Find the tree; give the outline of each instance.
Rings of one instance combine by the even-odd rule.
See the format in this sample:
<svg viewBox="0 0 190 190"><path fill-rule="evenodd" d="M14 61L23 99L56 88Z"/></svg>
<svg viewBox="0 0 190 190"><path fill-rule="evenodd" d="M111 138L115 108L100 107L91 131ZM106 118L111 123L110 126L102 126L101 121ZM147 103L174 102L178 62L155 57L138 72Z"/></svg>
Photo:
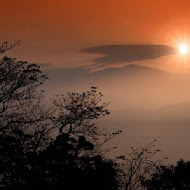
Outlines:
<svg viewBox="0 0 190 190"><path fill-rule="evenodd" d="M157 172L161 165L164 160L154 160L153 158L160 150L155 148L155 144L156 140L144 146L141 146L137 148L131 147L131 152L126 156L120 156L116 158L120 160L120 166L122 169L121 177L123 184L123 189L128 190L133 190L144 189L143 184L144 181L150 179L153 174L157 173Z"/></svg>
<svg viewBox="0 0 190 190"><path fill-rule="evenodd" d="M2 54L11 49L19 45L20 44L20 40L18 41L14 42L16 43L10 44L7 42L3 42L0 46L0 54Z"/></svg>
<svg viewBox="0 0 190 190"><path fill-rule="evenodd" d="M19 170L24 167L27 166L29 158L28 156L30 152L35 152L44 148L50 139L49 138L50 132L53 128L50 121L52 113L52 110L48 108L44 108L41 102L43 99L43 92L39 91L38 87L47 79L47 76L43 74L38 66L34 64L28 64L27 62L19 61L13 58L9 58L5 56L1 59L0 64L0 148L1 152L0 157L0 165L1 183L5 185L6 183L10 184L16 182L14 181L19 179L13 177L18 176ZM9 49L15 47L18 43L12 45L8 45L8 43L3 43L0 49L0 53L3 53Z"/></svg>
<svg viewBox="0 0 190 190"><path fill-rule="evenodd" d="M88 119L92 120L94 114L93 109L96 114L97 109L96 108L100 106L103 107L96 102L90 111L90 117L85 111L82 116L83 120L81 121L79 117L69 115L68 118L72 120L66 124L71 125L69 124L77 123L78 125L74 125L73 129L82 128L79 134L78 130L70 131L65 130L56 134L44 148L37 151L34 151L30 149L26 149L26 145L22 143L22 139L30 144L33 138L33 135L29 135L20 130L16 136L10 138L10 136L1 136L8 139L10 143L8 145L3 143L5 139L2 139L2 152L7 155L7 158L13 158L7 163L3 158L1 162L2 164L4 160L7 168L2 169L4 176L2 184L10 189L13 188L25 189L41 187L48 189L62 189L63 187L66 189L74 189L78 188L87 189L95 189L99 188L108 189L117 189L119 185L117 175L117 165L113 160L104 158L105 149L100 149L102 145L119 133L120 132L115 132L108 135L107 132L99 133L97 128L88 121ZM63 112L59 113L58 109L57 119L54 115L53 120L55 126L54 131L56 133L57 128L60 132L60 114L64 114L68 112ZM91 101L91 92L88 91L81 94L87 94L86 99ZM104 140L100 143L97 142L103 133ZM96 91L92 88L94 96L97 95ZM100 116L105 115L99 111ZM93 126L96 128L94 130L90 129ZM81 122L79 126L77 118ZM69 105L73 105L71 101ZM87 106L84 103L84 108ZM64 118L68 117L64 115ZM12 166L13 163L15 167Z"/></svg>
<svg viewBox="0 0 190 190"><path fill-rule="evenodd" d="M53 119L54 123L59 131L59 134L67 134L75 138L77 138L81 136L85 137L89 141L95 145L94 152L90 151L90 154L103 154L106 152L110 151L110 149L102 149L103 145L114 137L122 132L121 130L115 131L109 131L105 129L101 129L97 127L95 121L105 116L110 114L107 108L109 104L102 101L102 93L98 92L96 87L91 87L91 90L80 93L69 92L69 93L58 96L53 102L56 107L56 113Z"/></svg>
<svg viewBox="0 0 190 190"><path fill-rule="evenodd" d="M14 131L18 132L20 130L29 135L33 135L33 143L35 140L35 146L34 143L32 149L37 149L40 144L39 141L41 141L43 136L47 134L51 129L49 120L52 114L52 109L46 108L42 105L43 96L43 92L38 90L38 88L47 78L47 76L42 74L38 65L32 64L28 64L27 62L17 61L15 59L4 57L0 62L0 134L8 134L8 133L13 135Z"/></svg>
<svg viewBox="0 0 190 190"><path fill-rule="evenodd" d="M98 89L96 87L92 87L90 91L87 91L80 94L81 93L67 93L66 97L64 94L60 96L59 97L58 99L54 100L54 104L57 108L59 112L59 114L56 121L58 125L60 134L61 133L65 133L79 134L85 134L92 137L96 132L97 128L95 127L94 120L98 119L110 113L106 108L109 105L106 103L101 103L101 99L102 95L101 93L97 93L96 89Z"/></svg>
<svg viewBox="0 0 190 190"><path fill-rule="evenodd" d="M109 112L106 108L108 104L101 101L102 94L97 92L95 86L89 91L78 93L69 93L60 97L53 101L53 105L49 107L43 105L44 92L39 90L39 88L47 78L41 71L39 66L7 57L3 57L0 63L0 177L0 187L3 189L31 189L39 187L49 189L74 189L78 187L85 189L95 189L99 188L110 189L118 189L117 174L117 167L114 161L110 159L106 159L104 154L111 149L102 149L104 144L121 132L108 132L97 128L94 121L109 114ZM5 42L0 50L0 54L15 46L9 46Z"/></svg>
<svg viewBox="0 0 190 190"><path fill-rule="evenodd" d="M152 175L150 179L144 181L144 186L149 190L189 190L190 188L190 161L179 160L175 166L174 165L170 165L166 166L165 165L161 166L159 170L153 175Z"/></svg>
<svg viewBox="0 0 190 190"><path fill-rule="evenodd" d="M24 184L22 183L16 185L20 189L24 188L29 189L39 188L54 189L85 189L83 190L92 189L104 189L109 190L114 189L118 189L117 176L117 172L114 167L114 164L112 160L106 159L101 155L90 157L82 153L86 150L93 150L93 144L89 143L85 138L81 137L76 141L75 139L70 137L66 134L61 134L55 139L48 148L44 150L36 157L35 162L28 176L25 175L24 178L27 183Z"/></svg>

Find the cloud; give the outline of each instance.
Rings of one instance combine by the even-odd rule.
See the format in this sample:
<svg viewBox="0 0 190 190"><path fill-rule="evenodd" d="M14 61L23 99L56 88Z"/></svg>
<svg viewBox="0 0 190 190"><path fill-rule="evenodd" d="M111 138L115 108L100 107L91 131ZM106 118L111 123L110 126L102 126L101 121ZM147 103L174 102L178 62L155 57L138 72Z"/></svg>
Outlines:
<svg viewBox="0 0 190 190"><path fill-rule="evenodd" d="M87 53L91 53L102 54L103 56L94 59L95 65L93 66L102 67L109 65L113 65L117 63L130 63L130 62L146 60L151 59L155 59L160 57L169 55L174 54L178 53L177 52L176 48L170 46L162 45L106 45L108 46L104 46L92 47L82 50L82 52Z"/></svg>

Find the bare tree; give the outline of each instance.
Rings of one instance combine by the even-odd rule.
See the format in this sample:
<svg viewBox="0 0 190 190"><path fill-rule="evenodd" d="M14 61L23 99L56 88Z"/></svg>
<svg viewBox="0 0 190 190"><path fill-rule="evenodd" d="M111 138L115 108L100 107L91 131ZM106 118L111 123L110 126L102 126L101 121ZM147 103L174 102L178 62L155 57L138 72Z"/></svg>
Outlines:
<svg viewBox="0 0 190 190"><path fill-rule="evenodd" d="M16 41L15 43L11 44L10 44L7 42L3 42L0 46L0 54L2 54L11 49L19 45L20 44L20 40Z"/></svg>
<svg viewBox="0 0 190 190"><path fill-rule="evenodd" d="M28 64L27 62L19 61L13 58L9 58L5 56L0 61L0 134L8 134L13 135L15 130L16 131L20 130L26 134L33 135L33 140L36 142L32 144L33 150L37 150L41 144L40 142L44 139L43 137L49 133L53 127L50 123L53 110L44 106L42 103L44 97L43 92L39 90L39 86L44 83L47 78L47 76L43 74L39 67L35 64ZM12 48L16 46L20 42L10 45L6 42L1 45L0 49L0 53L3 53Z"/></svg>
<svg viewBox="0 0 190 190"><path fill-rule="evenodd" d="M115 136L122 132L121 130L117 131L112 130L108 131L108 129L101 129L96 125L95 121L105 116L110 114L107 108L109 103L102 102L102 93L97 92L97 87L91 87L91 90L80 93L70 93L70 92L65 95L64 94L57 97L53 102L56 107L57 112L53 120L56 126L59 130L59 134L67 134L73 136L78 139L81 135L86 138L95 145L94 152L90 151L90 155L99 154L104 154L109 151L113 148L102 148L105 144Z"/></svg>
<svg viewBox="0 0 190 190"><path fill-rule="evenodd" d="M96 87L92 87L90 91L88 91L81 93L67 93L66 96L64 94L60 96L55 101L54 99L54 103L57 108L59 112L59 114L57 120L56 120L58 124L60 133L71 133L80 134L80 133L84 134L84 132L88 135L92 135L93 137L93 132L94 134L96 128L94 126L94 120L98 119L110 113L106 108L108 104L106 103L101 103L102 99L101 101L102 94L96 92Z"/></svg>
<svg viewBox="0 0 190 190"><path fill-rule="evenodd" d="M149 143L145 146L141 146L138 148L131 147L131 152L126 156L121 156L116 158L120 160L120 165L122 169L121 177L123 184L123 189L128 190L140 190L144 189L142 183L145 180L151 178L151 176L159 170L163 162L166 158L162 160L154 160L154 156L161 150L155 148L155 144L156 140L150 143Z"/></svg>

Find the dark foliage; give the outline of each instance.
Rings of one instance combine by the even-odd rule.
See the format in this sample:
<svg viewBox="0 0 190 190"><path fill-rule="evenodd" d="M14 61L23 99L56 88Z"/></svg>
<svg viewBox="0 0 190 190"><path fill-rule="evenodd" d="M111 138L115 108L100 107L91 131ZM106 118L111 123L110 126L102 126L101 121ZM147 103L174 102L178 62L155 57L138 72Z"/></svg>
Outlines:
<svg viewBox="0 0 190 190"><path fill-rule="evenodd" d="M189 161L185 162L184 160L181 160L177 162L177 165L163 166L161 166L159 172L158 172L153 175L152 176L150 180L148 180L144 181L144 186L147 187L148 190L189 190L190 188L190 163Z"/></svg>
<svg viewBox="0 0 190 190"><path fill-rule="evenodd" d="M32 189L36 188L49 189L106 189L104 190L118 189L118 168L114 161L110 159L105 159L104 153L110 150L102 148L105 143L121 132L108 133L104 130L99 130L93 121L109 114L109 112L106 108L108 104L101 102L102 93L97 93L95 86L89 91L78 93L69 93L56 98L51 107L44 106L43 101L44 93L38 89L48 77L42 73L39 66L7 57L3 57L0 63L0 189ZM10 46L6 43L2 43L1 54L15 45Z"/></svg>
<svg viewBox="0 0 190 190"><path fill-rule="evenodd" d="M67 134L62 134L55 139L47 148L37 154L33 152L23 153L23 147L17 139L10 139L10 137L7 137L6 141L0 142L4 150L1 150L5 156L9 158L9 160L1 159L1 171L4 176L2 182L2 186L5 189L13 189L17 188L22 189L32 189L36 188L55 189L104 189L108 190L113 189L118 189L117 182L117 171L114 161L106 159L101 156L94 156L90 157L84 154L85 150L93 150L93 144L89 143L85 138L81 137L77 140L68 136Z"/></svg>

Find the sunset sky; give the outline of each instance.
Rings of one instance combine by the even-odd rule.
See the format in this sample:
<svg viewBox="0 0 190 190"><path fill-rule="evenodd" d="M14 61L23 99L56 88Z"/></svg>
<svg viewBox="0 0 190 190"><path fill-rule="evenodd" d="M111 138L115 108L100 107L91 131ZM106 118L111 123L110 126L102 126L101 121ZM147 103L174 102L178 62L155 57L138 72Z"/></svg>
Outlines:
<svg viewBox="0 0 190 190"><path fill-rule="evenodd" d="M104 95L106 102L110 102L111 116L102 125L124 131L118 142L121 152L140 142L158 139L165 156L170 156L170 160L174 161L181 158L185 158L190 160L189 147L190 142L189 133L190 120L189 116L190 108L190 73L190 58L190 0L0 0L0 14L1 18L0 37L0 42L6 41L12 43L20 39L20 45L7 52L8 56L40 65L49 78L44 87L49 98L57 94L76 91L85 91L96 85ZM100 72L90 72L100 70ZM112 67L112 69L104 69Z"/></svg>
<svg viewBox="0 0 190 190"><path fill-rule="evenodd" d="M143 44L166 45L178 47L180 43L190 43L190 0L160 0L156 1L150 0L77 0L8 0L1 2L0 10L1 20L0 41L6 41L13 42L17 40L21 40L21 45L15 49L9 52L9 54L23 60L38 63L50 63L57 67L72 67L93 64L94 54L80 53L85 48L107 45L123 45L134 44L141 45ZM172 57L169 61L173 61Z"/></svg>

